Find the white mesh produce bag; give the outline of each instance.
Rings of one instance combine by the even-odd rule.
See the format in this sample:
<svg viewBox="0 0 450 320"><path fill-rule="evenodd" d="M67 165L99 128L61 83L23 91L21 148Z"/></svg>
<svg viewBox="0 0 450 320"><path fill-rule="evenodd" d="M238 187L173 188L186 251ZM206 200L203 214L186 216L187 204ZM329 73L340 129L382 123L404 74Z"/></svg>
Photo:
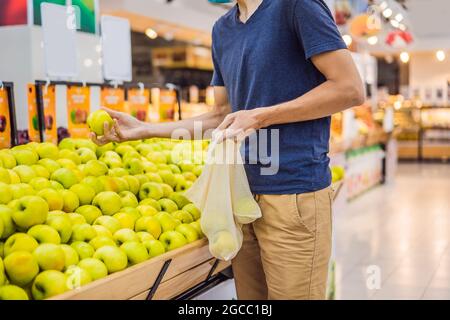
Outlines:
<svg viewBox="0 0 450 320"><path fill-rule="evenodd" d="M242 236L241 225L251 223L261 217L261 211L250 190L239 149L240 144L232 140L226 140L220 143L211 143L208 153L207 161L202 174L185 194L202 212L200 223L202 230L209 240L209 248L212 255L219 259L227 261L235 257L242 245Z"/></svg>

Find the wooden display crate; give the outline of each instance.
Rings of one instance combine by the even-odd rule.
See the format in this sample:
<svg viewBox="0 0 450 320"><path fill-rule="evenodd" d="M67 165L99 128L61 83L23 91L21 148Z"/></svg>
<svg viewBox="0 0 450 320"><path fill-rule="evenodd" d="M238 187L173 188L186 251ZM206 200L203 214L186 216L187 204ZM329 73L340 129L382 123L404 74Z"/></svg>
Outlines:
<svg viewBox="0 0 450 320"><path fill-rule="evenodd" d="M206 239L202 239L185 246L119 272L113 274L82 287L51 298L54 300L135 300L156 299L160 300L173 298L204 281L210 276L215 274L230 266L230 262L217 261L210 253L208 247L208 243Z"/></svg>

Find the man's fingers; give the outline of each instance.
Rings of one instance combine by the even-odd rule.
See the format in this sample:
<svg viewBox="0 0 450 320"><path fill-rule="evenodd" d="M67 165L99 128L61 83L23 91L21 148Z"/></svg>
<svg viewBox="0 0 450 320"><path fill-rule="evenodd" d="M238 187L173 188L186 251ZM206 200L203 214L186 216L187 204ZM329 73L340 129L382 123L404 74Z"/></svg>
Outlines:
<svg viewBox="0 0 450 320"><path fill-rule="evenodd" d="M232 116L227 116L219 126L215 129L219 131L227 129L234 121L234 117Z"/></svg>
<svg viewBox="0 0 450 320"><path fill-rule="evenodd" d="M107 141L106 141L104 137L97 137L95 133L91 132L89 136L92 141L99 146L101 146L107 143L109 142Z"/></svg>
<svg viewBox="0 0 450 320"><path fill-rule="evenodd" d="M121 118L123 114L121 112L115 111L106 107L103 107L102 105L101 109L107 112L112 118L119 119Z"/></svg>
<svg viewBox="0 0 450 320"><path fill-rule="evenodd" d="M122 140L124 139L124 137L117 120L115 118L114 120L114 124L113 126L116 133L118 137Z"/></svg>
<svg viewBox="0 0 450 320"><path fill-rule="evenodd" d="M115 133L114 126L110 126L108 122L105 122L104 125L104 136L103 136L106 140L111 141L118 142L119 140L116 134Z"/></svg>

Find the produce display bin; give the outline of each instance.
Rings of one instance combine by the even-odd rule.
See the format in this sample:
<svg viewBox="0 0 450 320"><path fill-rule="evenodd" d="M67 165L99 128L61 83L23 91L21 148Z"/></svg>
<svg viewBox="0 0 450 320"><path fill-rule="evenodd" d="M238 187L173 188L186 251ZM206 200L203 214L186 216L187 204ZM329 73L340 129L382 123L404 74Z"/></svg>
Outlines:
<svg viewBox="0 0 450 320"><path fill-rule="evenodd" d="M230 266L230 262L219 261L210 255L207 239L202 239L180 248L106 277L79 288L51 298L50 300L159 300L173 299Z"/></svg>

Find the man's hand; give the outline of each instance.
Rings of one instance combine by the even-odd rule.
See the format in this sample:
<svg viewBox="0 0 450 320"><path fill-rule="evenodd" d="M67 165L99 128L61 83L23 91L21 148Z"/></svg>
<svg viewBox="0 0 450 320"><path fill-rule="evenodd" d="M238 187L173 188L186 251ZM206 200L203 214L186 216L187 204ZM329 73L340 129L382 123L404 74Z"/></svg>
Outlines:
<svg viewBox="0 0 450 320"><path fill-rule="evenodd" d="M263 124L261 120L265 108L257 108L250 110L244 110L228 114L223 121L216 130L216 132L223 132L219 140L229 139L231 138L239 140L242 140L257 130L262 128Z"/></svg>
<svg viewBox="0 0 450 320"><path fill-rule="evenodd" d="M146 124L138 120L130 115L124 113L111 110L103 107L101 108L110 114L114 121L114 125L110 126L106 121L104 124L104 135L100 137L96 136L96 134L92 132L90 133L90 137L95 143L99 145L103 145L112 142L121 142L131 140L137 140L142 138L142 134L146 128Z"/></svg>

